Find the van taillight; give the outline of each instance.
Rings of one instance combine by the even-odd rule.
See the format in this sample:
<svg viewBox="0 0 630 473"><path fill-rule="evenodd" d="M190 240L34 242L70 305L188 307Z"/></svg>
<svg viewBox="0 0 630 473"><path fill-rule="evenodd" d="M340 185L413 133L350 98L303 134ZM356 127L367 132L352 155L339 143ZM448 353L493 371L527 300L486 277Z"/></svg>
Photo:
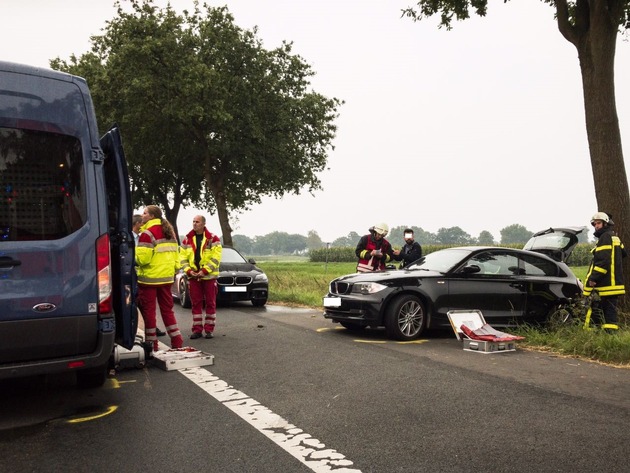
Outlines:
<svg viewBox="0 0 630 473"><path fill-rule="evenodd" d="M97 278L99 294L99 303L98 314L109 314L112 309L112 291L109 236L105 234L98 238L96 245Z"/></svg>

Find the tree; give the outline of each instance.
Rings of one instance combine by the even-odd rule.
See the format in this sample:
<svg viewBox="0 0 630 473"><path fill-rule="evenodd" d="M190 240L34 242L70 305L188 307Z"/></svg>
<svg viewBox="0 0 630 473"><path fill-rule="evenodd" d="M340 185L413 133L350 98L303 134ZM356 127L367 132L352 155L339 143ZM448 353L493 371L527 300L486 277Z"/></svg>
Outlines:
<svg viewBox="0 0 630 473"><path fill-rule="evenodd" d="M492 234L488 231L484 230L485 231L480 232L479 236L477 239L477 243L480 245L494 245L494 238Z"/></svg>
<svg viewBox="0 0 630 473"><path fill-rule="evenodd" d="M630 29L630 0L542 0L555 8L555 18L561 35L576 48L581 72L586 126L598 211L609 211L618 217L617 231L623 241L630 241L630 195L624 160L615 97L614 64L618 32ZM453 18L460 20L468 19L471 11L485 17L488 0L465 1L453 0L436 1L432 0L422 0L414 7L403 10L404 14L416 21L440 13L440 25L450 29ZM630 258L624 258L624 273L630 275Z"/></svg>
<svg viewBox="0 0 630 473"><path fill-rule="evenodd" d="M317 232L315 230L311 230L308 232L307 239L307 247L309 250L313 250L321 248L325 246Z"/></svg>
<svg viewBox="0 0 630 473"><path fill-rule="evenodd" d="M501 237L501 244L525 244L529 240L533 233L520 224L513 224L504 228L500 231Z"/></svg>
<svg viewBox="0 0 630 473"><path fill-rule="evenodd" d="M356 247L361 237L357 232L351 231L348 235L344 237L340 237L334 240L331 245L333 247Z"/></svg>
<svg viewBox="0 0 630 473"><path fill-rule="evenodd" d="M202 11L196 1L194 11L179 15L169 6L161 10L150 0L129 0L131 12L125 12L117 0L117 17L108 22L103 35L92 37L92 51L78 59L72 55L70 65L58 60L51 66L73 71L82 68L86 78L96 89L97 110L103 107L103 117L119 123L124 134L135 192L143 199L172 204L169 220L175 221L181 203L191 202L218 214L224 244L233 245L230 213L246 210L266 195L281 197L287 193L313 192L322 188L317 173L324 170L336 131L335 121L341 101L327 98L309 89L309 78L315 74L300 56L292 54L292 44L284 42L274 50L264 50L255 30L240 29L226 7L213 8L204 3Z"/></svg>
<svg viewBox="0 0 630 473"><path fill-rule="evenodd" d="M58 58L51 61L51 67L83 76L88 80L96 107L97 119L101 127L117 123L122 131L131 180L134 206L139 207L153 203L160 205L178 234L177 216L182 205L191 205L212 210L205 198L198 169L188 164L194 149L190 140L184 139L188 132L182 123L175 122L166 110L177 86L174 81L178 71L185 68L188 61L184 48L178 47L178 37L172 33L182 28L182 19L169 9L151 18L124 14L117 1L119 17L109 22L105 35L92 37L92 51L78 58L72 54L69 63Z"/></svg>
<svg viewBox="0 0 630 473"><path fill-rule="evenodd" d="M473 241L470 235L462 230L460 227L453 227L447 228L443 227L437 230L437 240L439 244L466 245L470 245Z"/></svg>
<svg viewBox="0 0 630 473"><path fill-rule="evenodd" d="M251 254L253 247L253 243L252 239L245 235L235 234L233 237L233 246L242 253L247 254Z"/></svg>

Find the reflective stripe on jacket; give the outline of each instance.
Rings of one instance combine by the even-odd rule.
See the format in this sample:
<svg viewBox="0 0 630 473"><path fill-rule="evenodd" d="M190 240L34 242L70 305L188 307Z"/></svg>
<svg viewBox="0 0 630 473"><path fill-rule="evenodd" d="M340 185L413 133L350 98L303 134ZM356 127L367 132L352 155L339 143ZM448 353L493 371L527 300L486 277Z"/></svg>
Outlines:
<svg viewBox="0 0 630 473"><path fill-rule="evenodd" d="M141 232L136 250L137 274L139 284L151 285L156 285L173 284L175 272L180 268L177 240L173 239L166 239L163 233L160 219L151 219L141 228Z"/></svg>
<svg viewBox="0 0 630 473"><path fill-rule="evenodd" d="M586 282L583 294L586 296L590 295L593 289L597 290L601 297L620 295L625 294L622 267L622 257L625 256L625 250L623 244L611 229L605 229L599 237L597 244L592 250L593 260L588 270L586 277ZM596 284L593 288L589 284L593 280Z"/></svg>
<svg viewBox="0 0 630 473"><path fill-rule="evenodd" d="M194 230L188 233L182 242L180 253L180 258L181 266L188 277L192 271L198 272L200 269L204 274L201 279L216 279L219 273L219 266L222 254L222 246L219 237L211 233L204 227L202 242L200 247L201 251L201 257L198 269L195 264L196 241Z"/></svg>

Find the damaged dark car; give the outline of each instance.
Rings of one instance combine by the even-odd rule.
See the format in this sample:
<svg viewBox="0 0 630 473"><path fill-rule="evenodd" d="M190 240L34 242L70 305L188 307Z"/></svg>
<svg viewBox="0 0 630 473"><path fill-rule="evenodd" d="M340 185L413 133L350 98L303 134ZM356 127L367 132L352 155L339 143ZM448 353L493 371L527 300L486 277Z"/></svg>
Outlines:
<svg viewBox="0 0 630 473"><path fill-rule="evenodd" d="M523 249L486 246L456 247L432 252L401 270L389 270L345 275L330 282L328 294L324 298L324 317L340 324L350 330L384 327L389 338L399 340L412 340L418 338L426 329L451 327L447 314L451 310L480 310L487 323L494 327L512 327L521 323L544 324L557 307L579 297L582 291L582 284L565 262L578 242L578 235L587 230L583 227L549 228L533 235Z"/></svg>

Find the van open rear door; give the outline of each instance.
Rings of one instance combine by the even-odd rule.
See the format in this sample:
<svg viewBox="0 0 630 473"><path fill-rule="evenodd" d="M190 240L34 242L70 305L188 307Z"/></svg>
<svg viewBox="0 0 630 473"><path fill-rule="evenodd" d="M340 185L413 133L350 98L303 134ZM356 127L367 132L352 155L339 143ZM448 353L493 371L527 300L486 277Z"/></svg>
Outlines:
<svg viewBox="0 0 630 473"><path fill-rule="evenodd" d="M136 280L134 248L132 230L132 207L127 166L122 145L122 141L118 127L114 125L100 140L101 147L105 155L104 166L108 204L108 215L111 256L113 309L115 313L116 323L116 343L130 350L133 346L138 323L136 300L137 285Z"/></svg>

